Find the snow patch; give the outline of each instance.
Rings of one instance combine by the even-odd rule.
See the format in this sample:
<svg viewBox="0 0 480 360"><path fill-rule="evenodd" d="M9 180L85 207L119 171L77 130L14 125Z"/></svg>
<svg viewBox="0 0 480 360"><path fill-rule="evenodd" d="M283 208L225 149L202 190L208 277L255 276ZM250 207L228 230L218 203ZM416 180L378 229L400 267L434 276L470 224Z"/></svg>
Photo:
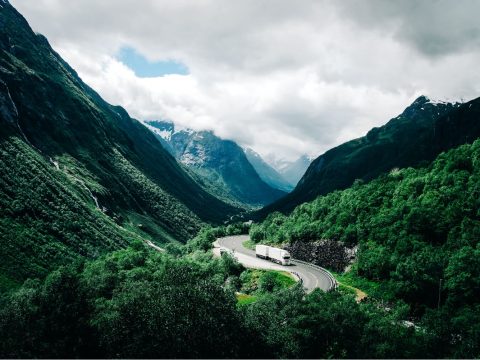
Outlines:
<svg viewBox="0 0 480 360"><path fill-rule="evenodd" d="M174 133L173 131L165 130L161 130L147 123L144 123L145 126L152 132L156 134L165 140L170 141L171 137Z"/></svg>
<svg viewBox="0 0 480 360"><path fill-rule="evenodd" d="M198 147L195 149L196 153L194 154L190 152L187 152L182 155L180 159L180 162L188 166L200 166L206 163L206 153L204 148Z"/></svg>
<svg viewBox="0 0 480 360"><path fill-rule="evenodd" d="M465 99L461 98L460 99L456 99L445 97L447 98L441 98L433 99L429 97L426 97L428 101L427 100L426 104L438 105L457 104L461 104L465 102Z"/></svg>

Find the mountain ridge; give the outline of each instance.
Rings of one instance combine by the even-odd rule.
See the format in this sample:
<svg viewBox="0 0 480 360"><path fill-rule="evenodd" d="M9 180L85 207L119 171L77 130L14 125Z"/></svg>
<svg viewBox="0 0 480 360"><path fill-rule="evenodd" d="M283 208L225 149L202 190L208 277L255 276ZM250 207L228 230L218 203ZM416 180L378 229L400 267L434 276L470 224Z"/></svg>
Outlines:
<svg viewBox="0 0 480 360"><path fill-rule="evenodd" d="M243 148L244 151L247 158L262 179L271 186L286 192L290 192L294 188L293 184L289 183L278 171L269 164L256 152L250 148Z"/></svg>
<svg viewBox="0 0 480 360"><path fill-rule="evenodd" d="M136 240L150 240L157 243L173 241L187 242L205 223L220 224L239 212L238 208L221 201L205 191L183 170L146 127L133 118L121 107L108 104L92 89L82 81L78 75L51 47L45 37L34 33L24 18L9 4L4 2L0 10L0 138L1 167L0 182L0 237L4 245L0 251L3 262L0 275L20 281L28 274L34 276L43 274L54 266L81 256L94 257L107 251L121 248Z"/></svg>
<svg viewBox="0 0 480 360"><path fill-rule="evenodd" d="M344 189L352 185L355 180L368 181L396 167L420 166L431 161L441 152L475 139L480 133L480 124L474 116L480 99L475 99L466 103L457 103L435 102L424 96L420 96L398 116L392 119L382 126L371 129L365 136L347 142L327 151L314 160L294 190L283 198L259 211L255 216L264 217L269 213L274 211L289 212L302 203L313 200L318 196L326 194L332 191Z"/></svg>

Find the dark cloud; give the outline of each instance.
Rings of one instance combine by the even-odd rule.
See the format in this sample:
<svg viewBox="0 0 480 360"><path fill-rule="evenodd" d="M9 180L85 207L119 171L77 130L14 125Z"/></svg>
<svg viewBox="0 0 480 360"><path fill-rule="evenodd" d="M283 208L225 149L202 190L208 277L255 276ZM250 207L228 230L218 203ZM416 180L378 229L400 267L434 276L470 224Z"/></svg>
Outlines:
<svg viewBox="0 0 480 360"><path fill-rule="evenodd" d="M476 0L424 0L420 1L416 0L389 1L379 0L347 0L338 2L339 8L347 18L357 22L363 27L372 28L392 33L394 37L409 44L422 54L433 57L442 56L454 53L478 51L480 47L480 22L478 18L480 11L480 2Z"/></svg>
<svg viewBox="0 0 480 360"><path fill-rule="evenodd" d="M212 129L220 136L233 139L262 153L294 158L303 153L318 155L330 147L363 134L401 112L417 95L424 94L434 97L471 98L480 95L480 73L474 71L480 61L478 1L414 0L393 1L373 0L309 0L293 2L289 0L245 0L239 1L209 0L73 0L68 2L57 0L12 0L36 30L46 35L54 46L78 71L83 78L111 102L125 106L130 113L140 119L169 118L181 125L201 129ZM166 76L159 78L140 78L114 58L120 48L130 46L152 62L171 60L187 65L190 73L185 76Z"/></svg>

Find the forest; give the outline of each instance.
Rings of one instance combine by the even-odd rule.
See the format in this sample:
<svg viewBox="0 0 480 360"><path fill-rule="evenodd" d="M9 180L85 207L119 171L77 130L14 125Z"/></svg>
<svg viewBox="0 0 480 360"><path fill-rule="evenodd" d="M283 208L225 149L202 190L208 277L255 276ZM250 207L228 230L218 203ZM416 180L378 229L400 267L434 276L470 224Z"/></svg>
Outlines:
<svg viewBox="0 0 480 360"><path fill-rule="evenodd" d="M480 280L480 140L471 144L466 144L441 154L429 167L396 169L368 183L356 182L351 188L319 197L313 202L300 205L288 216L278 213L271 214L262 224L253 224L250 234L253 241L284 245L316 243L320 241L334 241L348 248L358 247L357 259L350 270L349 277L355 283L366 286L378 301L382 301L389 305L401 303L408 307L407 317L427 333L435 333L444 340L438 343L445 351L442 356L458 356L449 352L448 347L459 350L462 358L479 356L480 332Z"/></svg>
<svg viewBox="0 0 480 360"><path fill-rule="evenodd" d="M261 285L256 291L256 300L246 304L237 301L236 294L252 276L231 257L213 258L211 252L202 250L200 245L215 232L205 230L195 241L180 247L171 246L168 253L160 253L147 248L140 241L127 249L116 251L93 261L79 260L55 270L43 280L27 280L17 291L2 295L0 309L0 356L4 358L32 357L51 358L74 357L119 358L270 358L285 357L292 358L421 357L426 353L439 356L445 355L439 347L440 338L434 334L403 325L404 307L387 310L374 303L357 303L351 294L339 292L325 293L319 290L307 295L298 285L286 287L270 282L270 286ZM459 352L465 356L469 352Z"/></svg>
<svg viewBox="0 0 480 360"><path fill-rule="evenodd" d="M479 257L479 202L480 140L441 154L429 167L397 169L369 183L356 182L352 188L332 193L300 206L289 217L276 212L259 224L240 223L218 228L204 227L197 236L184 245L174 242L165 245L166 253L160 253L147 247L137 233L118 229L120 240L131 234L125 249L93 256L70 256L69 260L45 265L38 278L12 284L5 280L0 307L0 357L147 357L358 358L476 357L480 354ZM340 280L349 277L352 284L368 292L367 298L357 303L354 294L344 286L333 292L325 293L318 289L307 295L299 285L287 286L279 275L251 273L229 256L214 258L210 250L216 237L249 232L254 241L283 245L331 240L350 248L358 247L357 260L347 274L338 274ZM20 219L30 215L9 205L7 209ZM97 228L88 226L84 230L93 240ZM36 226L41 229L40 216L44 211L37 214ZM116 228L106 222L101 231ZM71 207L89 214L91 209ZM80 195L66 192L73 199ZM43 204L32 197L32 204ZM43 173L39 163L38 177ZM105 233L106 240L114 234Z"/></svg>

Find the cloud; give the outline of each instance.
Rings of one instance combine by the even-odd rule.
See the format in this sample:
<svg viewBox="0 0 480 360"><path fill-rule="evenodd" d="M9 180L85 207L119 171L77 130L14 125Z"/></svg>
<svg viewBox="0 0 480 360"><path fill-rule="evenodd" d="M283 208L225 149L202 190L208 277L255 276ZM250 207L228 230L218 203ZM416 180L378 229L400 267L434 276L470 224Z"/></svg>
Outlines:
<svg viewBox="0 0 480 360"><path fill-rule="evenodd" d="M463 52L474 52L480 49L480 23L477 18L480 11L480 3L475 0L462 0L453 2L448 0L441 0L419 1L413 0L393 1L371 0L365 1L353 0L340 1L341 11L350 19L357 22L362 26L377 29L382 32L387 28L398 39L410 45L416 50L429 57L436 57Z"/></svg>
<svg viewBox="0 0 480 360"><path fill-rule="evenodd" d="M247 0L228 3L220 0L145 0L141 2L131 0L71 1L67 6L61 0L12 0L12 4L24 14L35 30L46 35L52 44L79 73L81 77L110 102L124 106L133 116L142 119L170 119L182 126L213 130L220 136L232 139L264 155L271 154L292 159L304 153L315 156L342 142L365 134L371 127L383 124L399 113L420 94L444 98L473 98L480 94L480 74L475 71L480 59L480 37L475 16L479 10L476 2L466 0L453 3L441 0L410 1L350 0L343 1L323 0L293 2L285 0ZM116 58L119 49L131 47L149 62L175 61L188 67L189 73L142 78Z"/></svg>

